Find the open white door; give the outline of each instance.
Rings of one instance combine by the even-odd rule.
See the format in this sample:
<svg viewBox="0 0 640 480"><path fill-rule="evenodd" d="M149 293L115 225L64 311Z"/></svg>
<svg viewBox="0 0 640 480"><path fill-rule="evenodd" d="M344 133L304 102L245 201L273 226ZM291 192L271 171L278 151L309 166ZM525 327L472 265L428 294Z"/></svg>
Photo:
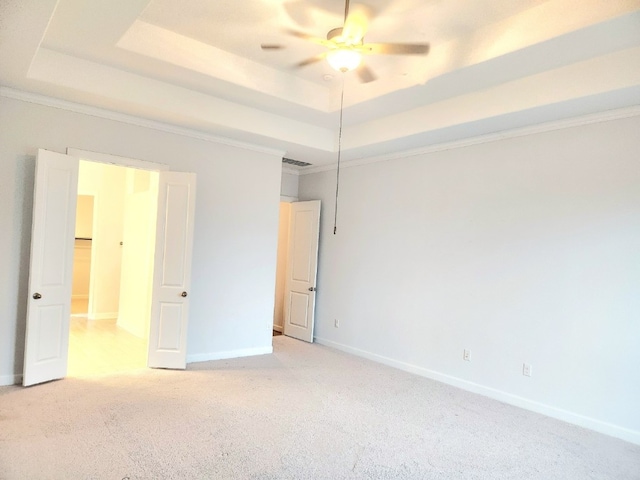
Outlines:
<svg viewBox="0 0 640 480"><path fill-rule="evenodd" d="M291 204L289 239L289 251L285 289L284 316L284 334L308 342L313 342L314 314L318 249L320 208L321 204L320 200L296 202Z"/></svg>
<svg viewBox="0 0 640 480"><path fill-rule="evenodd" d="M70 308L71 300L74 239L79 161L76 157L39 149L36 161L29 281L23 380L23 385L27 386L65 377L67 370Z"/></svg>
<svg viewBox="0 0 640 480"><path fill-rule="evenodd" d="M196 175L191 173L173 172L159 172L157 227L149 343L148 366L160 368L185 369L186 363L187 329L188 319L193 230L194 226Z"/></svg>

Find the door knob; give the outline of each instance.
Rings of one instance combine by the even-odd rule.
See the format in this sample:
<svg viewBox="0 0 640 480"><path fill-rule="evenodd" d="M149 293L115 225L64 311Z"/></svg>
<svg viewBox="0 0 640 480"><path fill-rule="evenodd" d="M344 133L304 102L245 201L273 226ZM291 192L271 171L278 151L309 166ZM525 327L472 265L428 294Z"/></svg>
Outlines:
<svg viewBox="0 0 640 480"><path fill-rule="evenodd" d="M183 291L181 294L182 297L187 297L188 295L186 291Z"/></svg>
<svg viewBox="0 0 640 480"><path fill-rule="evenodd" d="M316 291L316 288L314 287L310 287L307 289L311 292Z"/></svg>
<svg viewBox="0 0 640 480"><path fill-rule="evenodd" d="M42 298L42 295L41 294L36 292L36 293L33 294L33 299L37 299L35 300Z"/></svg>

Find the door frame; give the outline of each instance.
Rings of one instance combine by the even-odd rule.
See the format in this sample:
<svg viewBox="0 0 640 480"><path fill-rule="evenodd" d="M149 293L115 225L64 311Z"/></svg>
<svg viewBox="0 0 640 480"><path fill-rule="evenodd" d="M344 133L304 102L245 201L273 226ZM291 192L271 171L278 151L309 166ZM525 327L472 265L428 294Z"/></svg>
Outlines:
<svg viewBox="0 0 640 480"><path fill-rule="evenodd" d="M134 168L143 170L158 171L169 171L170 169L169 165L165 164L119 156L95 152L69 147L66 151L66 155L71 155L77 157L81 160L110 164L118 166Z"/></svg>
<svg viewBox="0 0 640 480"><path fill-rule="evenodd" d="M170 170L169 166L165 164L147 161L125 157L102 153L89 151L76 148L68 147L65 154L76 157L81 161L86 161L124 167L157 172ZM93 268L90 273L89 297L88 308L88 319L91 319L91 309L94 296L95 283ZM96 192L92 192L94 199L94 220L93 231L95 232L95 226L96 218L95 213L99 200ZM94 256L96 252L92 252L91 260L91 264L94 265L95 260Z"/></svg>
<svg viewBox="0 0 640 480"><path fill-rule="evenodd" d="M60 169L72 175L71 182L64 182L66 177L53 179L57 181L52 191L54 195L53 204L62 194L73 200L62 206L61 215L72 215L70 219L75 219L78 184L79 163L81 159L89 162L109 164L121 167L125 167L158 172L161 184L163 179L168 187L187 186L187 233L183 242L186 249L185 259L188 263L186 269L183 285L177 285L184 291L178 292L180 297L188 296L186 290L190 283L190 271L193 235L193 225L195 213L195 206L194 202L196 174L185 172L171 172L169 165L88 151L68 147L65 154L43 150L38 152L47 153L48 157L42 156L48 169L51 164L61 164ZM72 285L71 274L72 262L64 260L65 279L62 285L65 290L64 294L68 296L62 305L63 313L66 317L66 322L60 318L59 324L62 337L67 339L61 343L46 343L42 348L36 343L36 354L39 348L53 359L49 364L54 366L46 370L37 370L35 362L29 362L28 353L30 347L29 336L34 328L38 329L41 323L37 322L33 329L30 325L31 321L28 312L27 319L27 329L25 337L25 360L22 385L26 386L66 377L67 373L68 349L68 342ZM147 357L149 366L164 368L175 368L184 369L186 365L186 339L188 303L182 298L182 312L179 319L184 338L179 338L180 344L179 353L183 358L178 366L175 361L166 364L161 361L150 366L149 362L151 355L150 349ZM170 190L166 190L163 199L165 212L168 216L170 208L174 218L185 205L184 196L171 200L175 195L169 196ZM160 248L165 249L167 245L174 245L171 239L167 240L168 229L160 233L156 228L156 250ZM59 242L61 247L73 252L73 226L67 220L68 230L65 235L69 239ZM40 274L42 269L40 265L36 265L34 271L33 254L34 237L32 239L32 258L29 269L30 280L34 274ZM35 218L32 227L33 231L42 227L46 219ZM172 327L175 323L176 317L175 312L169 312L166 320ZM171 332L165 328L165 335L160 339L170 346ZM39 196L42 189L38 189L36 184L34 188L34 196ZM154 255L154 270L158 267L158 255ZM46 326L55 329L55 323L49 322ZM54 230L50 234L59 236L60 231ZM42 298L37 292L33 294L34 299ZM41 173L49 178L48 170ZM152 305L155 300L155 285L154 287ZM31 379L25 384L28 372ZM60 225L50 221L48 225ZM48 312L50 317L57 312ZM53 360L61 360L54 365ZM30 291L34 287L30 282ZM162 314L157 320L162 321ZM162 199L159 194L158 203ZM176 304L175 300L169 303ZM154 271L154 284L156 275ZM153 319L153 306L152 308L152 321ZM42 235L38 236L42 240ZM162 237L158 236L163 233ZM177 351L174 347L173 351Z"/></svg>
<svg viewBox="0 0 640 480"><path fill-rule="evenodd" d="M274 309L272 325L272 331L278 331L283 334L284 332L284 320L282 325L276 326L275 322L277 301L277 297L274 302ZM276 272L277 276L281 266L284 270L283 274L286 278L286 272L288 260L288 246L282 265L280 265L280 257L277 258ZM286 203L290 204L299 201L298 197L281 195L279 204ZM281 292L281 300L284 301L285 295L285 284L282 285L282 292L278 291L277 279L276 281L274 296L276 296ZM288 219L286 237L287 243L289 233L290 219ZM280 243L284 240L279 236L278 241L278 251L279 253ZM279 227L281 220L279 217ZM284 319L284 314L282 316Z"/></svg>
<svg viewBox="0 0 640 480"><path fill-rule="evenodd" d="M67 155L75 156L81 161L87 161L97 163L107 164L116 166L156 172L166 172L170 171L170 166L166 164L153 162L114 155L90 151L69 147L66 151ZM93 282L90 281L90 302L92 293L91 291ZM94 210L97 204L94 201ZM147 360L150 354L147 351ZM94 222L97 221L94 214Z"/></svg>

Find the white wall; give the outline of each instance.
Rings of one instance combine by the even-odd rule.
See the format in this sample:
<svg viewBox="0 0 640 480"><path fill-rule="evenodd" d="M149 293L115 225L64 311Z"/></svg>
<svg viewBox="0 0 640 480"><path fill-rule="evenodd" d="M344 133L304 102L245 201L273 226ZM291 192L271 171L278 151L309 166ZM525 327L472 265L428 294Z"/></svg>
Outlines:
<svg viewBox="0 0 640 480"><path fill-rule="evenodd" d="M300 199L323 199L316 324L319 341L640 443L640 229L640 116L571 128L344 169L341 174L338 234L332 235L335 171L306 175L300 178ZM522 376L523 361L533 365L533 377ZM471 362L462 361L463 348L472 350ZM334 328L334 318L340 319L340 328Z"/></svg>
<svg viewBox="0 0 640 480"><path fill-rule="evenodd" d="M94 197L91 195L78 195L77 199L76 220L75 236L82 238L91 238L93 233L93 219Z"/></svg>
<svg viewBox="0 0 640 480"><path fill-rule="evenodd" d="M281 170L281 155L262 153L46 106L0 97L0 222L3 233L0 238L0 383L14 382L22 369L26 308L34 166L37 147L62 152L71 147L168 164L174 170L195 172L198 177L194 239L192 283L188 340L188 357L190 361L236 354L269 351L271 347Z"/></svg>
<svg viewBox="0 0 640 480"><path fill-rule="evenodd" d="M92 242L94 197L90 195L78 195L77 202L74 252L73 269L72 294L72 298L80 298L87 299L89 294Z"/></svg>
<svg viewBox="0 0 640 480"><path fill-rule="evenodd" d="M79 195L92 195L94 199L94 212L91 247L91 263L89 307L89 319L95 319L116 318L118 314L122 255L122 247L120 243L123 238L124 203L126 180L126 169L106 164L85 161L81 160L79 170L78 191Z"/></svg>
<svg viewBox="0 0 640 480"><path fill-rule="evenodd" d="M295 174L284 171L281 174L281 195L292 198L298 198L299 176Z"/></svg>
<svg viewBox="0 0 640 480"><path fill-rule="evenodd" d="M72 278L72 298L77 299L88 299L89 297L90 276L91 262L91 240L82 240L76 239L74 246L73 271Z"/></svg>
<svg viewBox="0 0 640 480"><path fill-rule="evenodd" d="M124 201L123 243L122 252L122 264L120 284L120 299L117 322L118 326L141 338L148 339L152 301L152 291L157 211L159 176L157 172L121 167L126 173L126 191Z"/></svg>

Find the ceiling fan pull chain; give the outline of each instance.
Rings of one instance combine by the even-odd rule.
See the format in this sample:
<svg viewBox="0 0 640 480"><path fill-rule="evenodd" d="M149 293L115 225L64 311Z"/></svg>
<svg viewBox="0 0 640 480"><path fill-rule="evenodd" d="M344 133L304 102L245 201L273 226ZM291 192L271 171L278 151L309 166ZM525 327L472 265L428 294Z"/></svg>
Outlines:
<svg viewBox="0 0 640 480"><path fill-rule="evenodd" d="M340 166L341 162L341 144L343 121L344 88L345 82L345 74L346 73L342 72L342 83L341 94L340 111L339 124L338 147L337 165L336 180L336 193L335 198L334 221L334 228L333 233L336 234L337 230L338 197L339 193Z"/></svg>

